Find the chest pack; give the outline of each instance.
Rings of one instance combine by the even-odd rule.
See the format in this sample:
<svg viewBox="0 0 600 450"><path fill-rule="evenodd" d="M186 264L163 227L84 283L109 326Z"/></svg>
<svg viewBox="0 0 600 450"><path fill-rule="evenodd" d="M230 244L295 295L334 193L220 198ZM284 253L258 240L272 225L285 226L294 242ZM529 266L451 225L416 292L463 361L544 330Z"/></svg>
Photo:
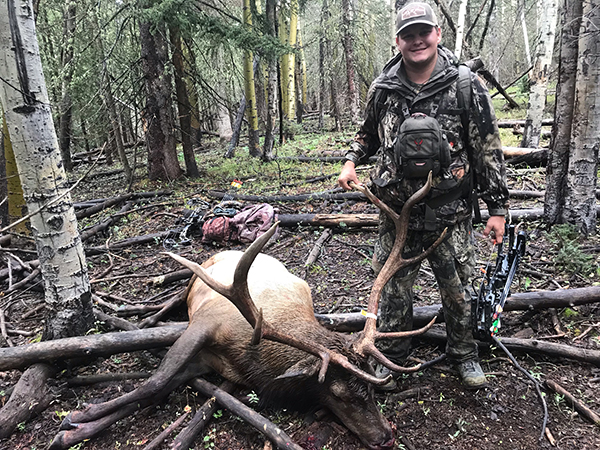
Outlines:
<svg viewBox="0 0 600 450"><path fill-rule="evenodd" d="M393 150L397 166L402 172L402 176L408 179L425 178L431 170L434 177L450 166L451 161L450 144L436 117L438 111L441 94L437 94L428 115L421 112L411 113L405 98L402 99L401 108L403 119L398 128ZM458 65L457 96L458 106L462 110L461 118L466 138L468 131L468 111L471 100L471 89L470 70L464 65ZM383 97L377 103L383 105ZM380 93L385 96L385 90Z"/></svg>
<svg viewBox="0 0 600 450"><path fill-rule="evenodd" d="M435 177L444 169L448 168L451 162L450 147L446 136L435 117L438 105L435 100L430 115L418 112L411 114L404 98L402 104L402 111L405 118L399 129L394 146L394 151L397 167L401 168L403 177L408 179L425 178L430 171Z"/></svg>

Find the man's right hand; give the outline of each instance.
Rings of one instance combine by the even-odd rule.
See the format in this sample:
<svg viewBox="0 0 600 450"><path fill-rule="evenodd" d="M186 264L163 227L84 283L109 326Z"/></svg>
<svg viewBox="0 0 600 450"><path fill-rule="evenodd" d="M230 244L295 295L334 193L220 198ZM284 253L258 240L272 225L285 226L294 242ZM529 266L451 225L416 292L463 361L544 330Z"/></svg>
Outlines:
<svg viewBox="0 0 600 450"><path fill-rule="evenodd" d="M349 182L353 182L359 185L363 184L358 180L355 168L355 163L348 160L344 165L338 179L338 184L345 190L349 190L353 189L349 186Z"/></svg>

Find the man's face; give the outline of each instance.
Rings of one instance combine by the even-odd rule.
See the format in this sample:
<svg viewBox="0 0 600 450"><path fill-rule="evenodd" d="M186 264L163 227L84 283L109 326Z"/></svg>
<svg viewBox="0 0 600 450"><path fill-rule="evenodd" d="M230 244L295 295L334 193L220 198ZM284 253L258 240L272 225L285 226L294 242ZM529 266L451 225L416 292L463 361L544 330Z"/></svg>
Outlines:
<svg viewBox="0 0 600 450"><path fill-rule="evenodd" d="M430 63L437 58L437 46L441 40L441 32L440 28L425 24L414 24L402 30L396 38L397 47L403 57L405 63L415 69L424 68L428 67Z"/></svg>

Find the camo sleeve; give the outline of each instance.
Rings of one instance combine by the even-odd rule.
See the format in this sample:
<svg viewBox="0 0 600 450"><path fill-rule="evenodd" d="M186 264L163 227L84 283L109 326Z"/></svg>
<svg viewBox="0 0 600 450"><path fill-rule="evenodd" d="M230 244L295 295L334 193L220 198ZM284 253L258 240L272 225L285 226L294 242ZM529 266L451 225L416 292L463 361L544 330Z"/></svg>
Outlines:
<svg viewBox="0 0 600 450"><path fill-rule="evenodd" d="M368 93L364 116L365 118L353 140L348 151L345 156L347 160L353 161L357 165L366 163L369 157L375 155L381 144L378 133L378 129L377 94L378 90L371 88Z"/></svg>
<svg viewBox="0 0 600 450"><path fill-rule="evenodd" d="M490 215L506 215L508 208L508 190L506 178L506 170L496 117L489 92L477 75L472 75L472 101L470 106L469 123L469 143L472 153L473 167L478 186L478 193L481 199L487 204Z"/></svg>

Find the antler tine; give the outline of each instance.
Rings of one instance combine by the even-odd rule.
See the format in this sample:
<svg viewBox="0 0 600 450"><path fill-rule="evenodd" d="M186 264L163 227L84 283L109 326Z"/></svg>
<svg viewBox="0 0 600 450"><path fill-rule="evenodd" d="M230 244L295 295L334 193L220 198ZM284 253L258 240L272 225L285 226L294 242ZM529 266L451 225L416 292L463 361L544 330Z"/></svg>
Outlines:
<svg viewBox="0 0 600 450"><path fill-rule="evenodd" d="M375 340L386 335L376 331L376 325L379 302L383 288L394 274L400 269L409 265L417 263L427 257L441 242L444 238L447 230L444 230L434 244L421 254L409 259L402 259L402 253L408 233L408 223L413 206L423 199L431 189L432 177L431 171L425 184L407 200L403 206L399 215L378 198L366 187L352 183L351 186L363 192L373 203L393 220L396 230L396 235L394 243L386 262L380 271L373 285L369 299L367 310L367 317L362 337L354 344L357 352L363 355L373 354L373 349L377 351L374 345Z"/></svg>

